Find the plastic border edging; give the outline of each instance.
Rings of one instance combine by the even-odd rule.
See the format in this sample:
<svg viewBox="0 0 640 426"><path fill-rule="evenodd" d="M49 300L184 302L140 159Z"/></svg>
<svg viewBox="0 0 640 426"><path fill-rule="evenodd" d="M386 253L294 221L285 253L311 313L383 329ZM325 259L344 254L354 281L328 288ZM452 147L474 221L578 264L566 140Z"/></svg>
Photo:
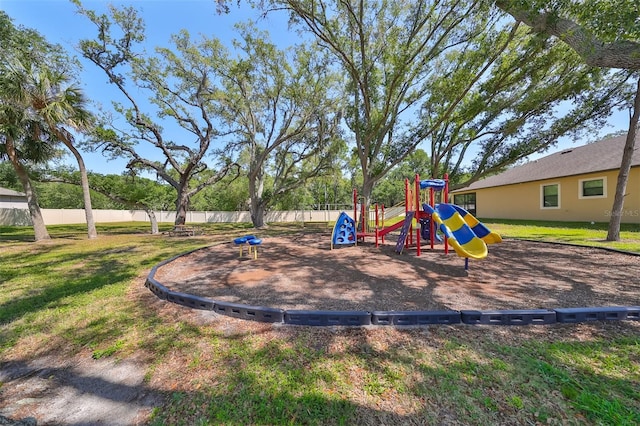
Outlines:
<svg viewBox="0 0 640 426"><path fill-rule="evenodd" d="M205 298L189 294L177 292L169 291L167 294L166 300L170 302L200 310L213 310L215 304L212 300Z"/></svg>
<svg viewBox="0 0 640 426"><path fill-rule="evenodd" d="M219 314L237 318L262 322L278 323L282 323L284 319L284 311L281 309L257 306L252 306L227 302L216 301L213 311Z"/></svg>
<svg viewBox="0 0 640 426"><path fill-rule="evenodd" d="M536 309L526 310L489 310L485 311L471 310L460 310L462 323L469 324L498 325L522 325L551 324L556 323L556 312L552 310L540 309Z"/></svg>
<svg viewBox="0 0 640 426"><path fill-rule="evenodd" d="M145 281L145 287L149 288L156 296L162 300L167 300L167 294L169 291L167 288L154 279L154 276L157 270L160 265L156 265L158 266L153 267Z"/></svg>
<svg viewBox="0 0 640 426"><path fill-rule="evenodd" d="M324 311L302 310L286 310L285 315L284 324L298 325L319 326L359 326L371 324L371 313L364 311Z"/></svg>
<svg viewBox="0 0 640 426"><path fill-rule="evenodd" d="M628 307L620 306L614 306L612 307L598 307L576 308L561 308L555 309L557 321L563 323L575 323L593 321L626 320L640 320L640 306L632 306Z"/></svg>
<svg viewBox="0 0 640 426"><path fill-rule="evenodd" d="M373 311L372 316L371 323L375 325L390 325L401 326L420 325L443 324L459 324L461 321L461 315L459 311Z"/></svg>

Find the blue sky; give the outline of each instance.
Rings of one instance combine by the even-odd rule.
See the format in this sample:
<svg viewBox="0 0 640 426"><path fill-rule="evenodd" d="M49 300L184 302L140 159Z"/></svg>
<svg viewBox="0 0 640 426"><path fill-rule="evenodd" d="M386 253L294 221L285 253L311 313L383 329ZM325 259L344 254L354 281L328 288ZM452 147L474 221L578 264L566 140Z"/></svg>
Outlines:
<svg viewBox="0 0 640 426"><path fill-rule="evenodd" d="M282 14L262 18L258 12L251 9L245 3L239 7L232 1L230 14L217 14L214 0L135 0L121 1L83 0L84 7L100 13L106 12L106 5L111 4L118 6L132 6L140 10L145 22L148 42L146 49L150 51L156 46L168 46L171 34L176 34L182 29L187 29L194 38L200 34L221 39L224 43L229 43L236 35L233 27L236 22L241 22L251 19L258 21L261 28L268 29L274 42L285 45L295 41L295 34L288 32L286 17ZM51 42L60 44L75 56L80 56L75 47L80 39L95 37L95 27L84 17L77 14L75 6L68 0L0 0L0 9L4 10L13 20L15 25L22 25L36 30ZM81 83L88 98L108 106L111 99L120 99L121 94L108 84L105 74L91 63L85 62ZM126 160L108 160L99 153L84 152L83 156L89 169L96 172L119 174L125 170ZM68 158L65 163L75 166L75 160ZM146 156L154 155L152 150Z"/></svg>
<svg viewBox="0 0 640 426"><path fill-rule="evenodd" d="M131 6L141 10L147 28L148 50L152 50L153 46L167 46L171 35L184 28L193 36L200 34L218 38L228 43L235 37L233 26L236 22L245 21L250 18L259 21L261 27L269 30L273 41L281 45L286 45L296 41L297 35L287 29L286 15L274 13L265 19L260 19L259 13L250 9L244 1L240 7L235 5L235 0L231 0L231 12L227 15L216 14L216 6L214 0L135 0L121 1L83 0L84 7L104 13L108 4ZM68 0L0 0L0 7L13 19L15 24L35 29L52 42L61 44L71 53L78 55L74 48L80 39L93 37L95 33L93 26L87 19L76 14L74 5ZM92 64L87 64L82 74L82 84L86 94L89 98L106 104L119 95L107 82L105 75ZM598 134L590 134L588 139L577 141L562 139L556 148L549 150L552 152L592 141L606 134L621 130L626 130L628 126L628 111L617 112L609 121L611 126L602 129ZM101 173L120 173L124 171L126 160L108 160L99 153L84 153L85 161L90 170ZM531 156L530 160L549 153ZM74 166L74 162L70 159L66 162Z"/></svg>

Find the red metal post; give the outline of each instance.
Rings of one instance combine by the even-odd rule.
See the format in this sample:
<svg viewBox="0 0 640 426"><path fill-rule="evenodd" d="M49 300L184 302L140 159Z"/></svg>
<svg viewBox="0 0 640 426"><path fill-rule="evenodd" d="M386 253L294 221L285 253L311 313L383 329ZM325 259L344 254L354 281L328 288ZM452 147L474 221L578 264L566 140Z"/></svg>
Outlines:
<svg viewBox="0 0 640 426"><path fill-rule="evenodd" d="M385 220L384 222L385 217L384 204L381 205L382 216L381 229L384 229L385 223L384 225ZM384 245L384 235L382 235L382 242Z"/></svg>
<svg viewBox="0 0 640 426"><path fill-rule="evenodd" d="M448 174L445 174L444 177L445 185L443 191L442 197L442 201L441 202L445 203L449 203L448 196ZM449 254L449 249L448 240L445 238L444 244L445 254Z"/></svg>
<svg viewBox="0 0 640 426"><path fill-rule="evenodd" d="M445 174L444 177L445 184L443 192L443 203L449 203L448 192L448 187L449 183L448 174Z"/></svg>
<svg viewBox="0 0 640 426"><path fill-rule="evenodd" d="M411 202L410 191L409 181L408 178L405 178L405 220L409 211Z"/></svg>
<svg viewBox="0 0 640 426"><path fill-rule="evenodd" d="M378 227L379 227L379 207L377 202L375 205L375 226Z"/></svg>
<svg viewBox="0 0 640 426"><path fill-rule="evenodd" d="M416 173L415 178L415 207L414 205L415 212L414 216L419 223L420 195L420 179L419 174ZM416 225L416 255L419 256L421 255L420 236L420 227Z"/></svg>
<svg viewBox="0 0 640 426"><path fill-rule="evenodd" d="M375 246L376 248L379 246L378 239L379 222L378 209L378 203L375 203Z"/></svg>
<svg viewBox="0 0 640 426"><path fill-rule="evenodd" d="M410 200L409 199L409 181L406 177L405 182L405 216L407 212L408 212Z"/></svg>
<svg viewBox="0 0 640 426"><path fill-rule="evenodd" d="M355 187L353 190L353 202L354 216L354 220L356 224L356 233L357 231L357 219L358 221L357 214L357 190Z"/></svg>
<svg viewBox="0 0 640 426"><path fill-rule="evenodd" d="M433 251L434 248L435 242L435 225L433 221L433 217L431 217L430 220L430 247ZM429 204L433 209L434 205L434 193L433 188L429 187L429 200L428 202Z"/></svg>

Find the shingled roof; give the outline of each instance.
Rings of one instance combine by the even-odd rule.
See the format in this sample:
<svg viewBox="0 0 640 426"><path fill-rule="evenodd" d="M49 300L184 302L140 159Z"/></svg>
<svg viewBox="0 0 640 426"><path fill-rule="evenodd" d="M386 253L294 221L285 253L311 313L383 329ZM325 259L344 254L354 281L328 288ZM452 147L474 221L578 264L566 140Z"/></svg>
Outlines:
<svg viewBox="0 0 640 426"><path fill-rule="evenodd" d="M0 196L10 196L19 197L23 197L26 195L23 193L19 192L9 189L1 187L0 188Z"/></svg>
<svg viewBox="0 0 640 426"><path fill-rule="evenodd" d="M492 187L564 177L619 169L626 138L626 134L581 146L564 150L507 170L503 173L480 180L466 187L453 192L459 192ZM640 134L636 139L636 144L632 160L632 167L640 165Z"/></svg>

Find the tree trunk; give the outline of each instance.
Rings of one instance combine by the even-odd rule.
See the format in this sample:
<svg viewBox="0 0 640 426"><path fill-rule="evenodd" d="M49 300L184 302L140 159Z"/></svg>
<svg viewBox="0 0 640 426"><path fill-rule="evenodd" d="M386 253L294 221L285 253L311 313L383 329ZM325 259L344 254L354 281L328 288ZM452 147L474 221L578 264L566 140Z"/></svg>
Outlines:
<svg viewBox="0 0 640 426"><path fill-rule="evenodd" d="M27 172L19 160L15 148L13 139L7 135L5 139L6 141L6 148L7 154L13 166L17 176L21 183L27 199L28 208L33 225L35 237L35 241L47 240L51 238L45 225L35 192L32 186Z"/></svg>
<svg viewBox="0 0 640 426"><path fill-rule="evenodd" d="M252 186L255 187L255 185L249 184L251 196L250 199L250 212L252 223L255 228L265 228L264 218L265 208L265 203L262 197L262 191L258 191L258 193L252 190Z"/></svg>
<svg viewBox="0 0 640 426"><path fill-rule="evenodd" d="M250 207L250 213L252 222L255 228L264 228L265 226L264 220L265 206L265 202L263 198L264 188L264 182L263 175L259 170L258 172L249 174L249 185Z"/></svg>
<svg viewBox="0 0 640 426"><path fill-rule="evenodd" d="M185 225L186 221L186 215L189 207L190 199L188 193L188 188L184 185L179 188L177 197L176 202L176 214L175 225Z"/></svg>
<svg viewBox="0 0 640 426"><path fill-rule="evenodd" d="M371 202L371 197L375 183L373 179L364 179L363 184L362 193L360 194L362 198L363 198L362 203L365 207L365 212L366 210L367 212Z"/></svg>
<svg viewBox="0 0 640 426"><path fill-rule="evenodd" d="M621 164L617 179L616 191L610 219L606 241L620 241L620 226L622 218L624 205L624 199L632 161L635 146L637 129L640 118L640 79L639 77L633 105L633 111L630 120L629 129L627 135Z"/></svg>
<svg viewBox="0 0 640 426"><path fill-rule="evenodd" d="M154 235L159 234L159 229L157 219L155 213L152 209L147 209L145 210L149 217L151 225L151 234Z"/></svg>
<svg viewBox="0 0 640 426"><path fill-rule="evenodd" d="M253 224L255 228L265 228L264 217L265 209L264 204L261 199L254 203L252 199L251 206L251 219Z"/></svg>
<svg viewBox="0 0 640 426"><path fill-rule="evenodd" d="M362 231L362 232L366 232L368 227L368 215L369 209L371 202L371 197L375 181L369 177L365 176L363 182L362 192L359 194L361 199L360 202L361 205L359 210L357 212L357 217L353 219L355 220L358 228L356 228ZM363 210L365 211L364 217L360 217Z"/></svg>
<svg viewBox="0 0 640 426"><path fill-rule="evenodd" d="M73 154L77 161L81 178L81 184L83 195L83 201L87 225L88 239L94 239L98 237L93 214L88 177L86 167L82 157L78 150L73 145L69 140L67 140L61 132L56 131L58 137Z"/></svg>

